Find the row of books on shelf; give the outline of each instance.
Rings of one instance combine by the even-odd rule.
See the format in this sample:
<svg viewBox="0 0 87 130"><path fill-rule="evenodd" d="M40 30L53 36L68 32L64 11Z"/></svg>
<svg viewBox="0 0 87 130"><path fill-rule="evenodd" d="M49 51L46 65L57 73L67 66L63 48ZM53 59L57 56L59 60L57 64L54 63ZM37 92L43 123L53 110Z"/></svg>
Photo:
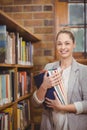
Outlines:
<svg viewBox="0 0 87 130"><path fill-rule="evenodd" d="M17 120L18 118L17 126L17 130L24 130L25 127L27 127L30 121L30 101L29 100L25 100L20 102L19 102L17 106ZM14 112L12 107L8 108L4 110L1 112L0 113L0 130L13 130L14 128L13 129L14 123Z"/></svg>
<svg viewBox="0 0 87 130"><path fill-rule="evenodd" d="M23 39L24 38L20 36L19 32L15 33L16 32L8 32L7 29L6 25L0 25L0 58L1 56L0 61L0 63L13 64L18 64L29 65L33 65L33 45L29 40L28 42Z"/></svg>
<svg viewBox="0 0 87 130"><path fill-rule="evenodd" d="M15 80L16 82L15 77L16 77L15 74L14 70L4 70L6 71L2 70L4 71L0 72L0 106L2 106L4 104L10 103L14 101L15 101ZM27 94L31 92L32 92L32 81L31 83L32 78L32 74L25 71L21 71L17 73L17 82L18 86L17 97L18 98Z"/></svg>
<svg viewBox="0 0 87 130"><path fill-rule="evenodd" d="M30 101L28 99L26 100L21 101L18 105L17 112L17 117L18 121L17 128L19 130L24 130L24 128L26 128L28 126L31 119L30 114Z"/></svg>

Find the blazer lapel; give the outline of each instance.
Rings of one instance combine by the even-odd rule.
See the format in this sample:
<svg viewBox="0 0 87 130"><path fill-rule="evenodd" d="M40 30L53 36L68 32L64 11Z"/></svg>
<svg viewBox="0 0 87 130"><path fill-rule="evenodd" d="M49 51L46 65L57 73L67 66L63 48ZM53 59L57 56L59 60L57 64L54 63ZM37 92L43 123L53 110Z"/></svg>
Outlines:
<svg viewBox="0 0 87 130"><path fill-rule="evenodd" d="M77 77L77 69L78 71L77 63L74 59L73 61L71 69L71 71L68 84L68 91L67 95L68 103L70 103L70 101L74 87L75 87L74 84L75 86L75 81Z"/></svg>

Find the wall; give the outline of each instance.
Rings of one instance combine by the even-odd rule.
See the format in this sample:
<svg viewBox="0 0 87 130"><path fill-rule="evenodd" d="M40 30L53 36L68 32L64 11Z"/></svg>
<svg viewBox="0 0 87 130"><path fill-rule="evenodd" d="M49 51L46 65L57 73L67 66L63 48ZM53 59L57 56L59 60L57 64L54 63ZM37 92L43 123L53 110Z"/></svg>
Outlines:
<svg viewBox="0 0 87 130"><path fill-rule="evenodd" d="M0 9L2 9L4 11L14 19L27 28L30 32L34 34L42 40L37 44L34 44L34 63L35 65L34 69L37 70L37 71L42 69L44 65L54 59L55 54L54 49L55 51L54 34L55 36L54 25L54 19L55 21L54 14L54 0L0 0L1 5Z"/></svg>

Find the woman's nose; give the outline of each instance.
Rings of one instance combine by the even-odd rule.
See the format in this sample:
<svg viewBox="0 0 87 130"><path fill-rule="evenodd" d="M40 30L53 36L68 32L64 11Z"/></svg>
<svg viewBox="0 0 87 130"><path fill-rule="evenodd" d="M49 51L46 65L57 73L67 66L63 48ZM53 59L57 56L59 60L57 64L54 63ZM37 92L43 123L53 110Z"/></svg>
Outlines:
<svg viewBox="0 0 87 130"><path fill-rule="evenodd" d="M61 47L63 50L65 47L65 45L63 43Z"/></svg>

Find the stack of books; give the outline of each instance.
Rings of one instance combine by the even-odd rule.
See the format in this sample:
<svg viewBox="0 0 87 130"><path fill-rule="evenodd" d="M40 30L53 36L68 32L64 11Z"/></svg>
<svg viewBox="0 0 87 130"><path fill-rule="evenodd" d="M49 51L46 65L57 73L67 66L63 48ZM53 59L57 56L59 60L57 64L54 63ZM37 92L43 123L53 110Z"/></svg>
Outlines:
<svg viewBox="0 0 87 130"><path fill-rule="evenodd" d="M64 85L62 80L62 85L54 86L50 87L52 88L47 89L47 91L45 97L46 97L53 100L55 99L54 92L55 91L57 95L59 100L60 100L61 104L66 104L67 102L66 93L64 89ZM34 76L34 79L36 87L39 88L41 85L42 84L45 72L38 74ZM55 70L48 70L48 76L51 76L52 74Z"/></svg>

